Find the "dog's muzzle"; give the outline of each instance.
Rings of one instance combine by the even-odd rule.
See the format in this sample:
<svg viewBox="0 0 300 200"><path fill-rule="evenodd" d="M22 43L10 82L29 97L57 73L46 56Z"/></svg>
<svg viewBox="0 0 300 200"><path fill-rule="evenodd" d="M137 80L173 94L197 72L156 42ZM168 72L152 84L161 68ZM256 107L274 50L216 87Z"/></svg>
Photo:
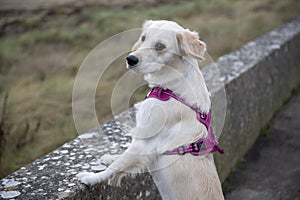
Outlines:
<svg viewBox="0 0 300 200"><path fill-rule="evenodd" d="M138 57L137 57L133 55L130 55L126 57L126 59L129 69L131 69L135 67L139 61Z"/></svg>

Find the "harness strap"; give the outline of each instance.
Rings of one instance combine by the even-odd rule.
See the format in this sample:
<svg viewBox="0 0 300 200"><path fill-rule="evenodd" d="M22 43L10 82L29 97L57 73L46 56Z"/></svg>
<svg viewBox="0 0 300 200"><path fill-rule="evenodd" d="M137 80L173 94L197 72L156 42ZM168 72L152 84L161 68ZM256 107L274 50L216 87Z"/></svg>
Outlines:
<svg viewBox="0 0 300 200"><path fill-rule="evenodd" d="M187 146L182 146L177 148L173 150L164 152L164 155L183 155L187 153L191 153L192 155L197 156L217 151L221 154L224 154L224 150L223 149L219 147L218 142L214 137L210 123L210 115L211 114L202 112L200 109L195 106L192 106L179 96L175 94L172 90L166 89L164 89L160 87L154 87L146 97L147 98L154 98L158 99L162 101L168 101L171 97L189 107L196 112L196 116L197 120L205 126L208 132L208 133L207 137L203 138L201 138L195 142Z"/></svg>

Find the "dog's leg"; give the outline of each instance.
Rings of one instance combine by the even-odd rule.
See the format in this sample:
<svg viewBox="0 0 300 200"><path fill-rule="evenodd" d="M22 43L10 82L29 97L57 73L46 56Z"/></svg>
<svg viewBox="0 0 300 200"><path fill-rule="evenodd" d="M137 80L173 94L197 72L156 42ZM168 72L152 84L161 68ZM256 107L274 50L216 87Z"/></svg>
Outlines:
<svg viewBox="0 0 300 200"><path fill-rule="evenodd" d="M97 173L89 172L82 172L80 173L76 176L78 180L86 185L88 185L92 186L98 183L102 182L106 180L110 177L115 173L115 170L108 168L105 171Z"/></svg>
<svg viewBox="0 0 300 200"><path fill-rule="evenodd" d="M113 155L109 154L107 154L103 155L100 159L100 162L104 164L109 165L111 164L121 156L121 154L117 154Z"/></svg>
<svg viewBox="0 0 300 200"><path fill-rule="evenodd" d="M149 155L145 150L145 143L141 140L133 140L133 141L127 150L104 171L103 172L95 173L84 172L77 175L78 180L87 185L94 185L98 183L102 182L112 177L111 183L119 184L122 177L127 173L136 173L140 172L144 170L145 166L147 166L150 160Z"/></svg>

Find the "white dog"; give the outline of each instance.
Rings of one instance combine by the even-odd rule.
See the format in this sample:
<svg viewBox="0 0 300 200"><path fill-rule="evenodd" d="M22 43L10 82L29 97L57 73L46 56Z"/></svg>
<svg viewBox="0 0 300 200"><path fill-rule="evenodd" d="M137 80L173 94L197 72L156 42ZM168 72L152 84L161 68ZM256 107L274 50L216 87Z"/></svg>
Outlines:
<svg viewBox="0 0 300 200"><path fill-rule="evenodd" d="M202 59L206 50L206 44L199 40L198 33L183 28L173 21L145 21L142 33L139 39L133 47L132 51L126 59L128 68L142 74L152 90L147 99L142 102L138 109L136 116L136 126L132 131L132 142L127 150L121 155L106 155L102 157L102 161L112 163L105 171L98 173L81 173L76 176L83 184L92 185L108 180L113 184L120 184L120 179L128 173L133 174L147 171L151 173L163 199L178 200L217 200L224 199L219 178L215 166L212 151L222 152L212 134L209 119L209 114L211 103L208 91L196 59Z"/></svg>

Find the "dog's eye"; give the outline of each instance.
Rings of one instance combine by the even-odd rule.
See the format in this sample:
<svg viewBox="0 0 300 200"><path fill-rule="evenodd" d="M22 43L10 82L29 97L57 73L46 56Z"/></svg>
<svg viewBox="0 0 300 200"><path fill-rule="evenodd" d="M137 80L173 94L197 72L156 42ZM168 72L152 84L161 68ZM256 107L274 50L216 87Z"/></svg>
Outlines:
<svg viewBox="0 0 300 200"><path fill-rule="evenodd" d="M160 51L165 49L167 47L165 45L159 42L155 44L155 50Z"/></svg>
<svg viewBox="0 0 300 200"><path fill-rule="evenodd" d="M146 41L145 40L145 36L142 36L141 39L142 42Z"/></svg>

